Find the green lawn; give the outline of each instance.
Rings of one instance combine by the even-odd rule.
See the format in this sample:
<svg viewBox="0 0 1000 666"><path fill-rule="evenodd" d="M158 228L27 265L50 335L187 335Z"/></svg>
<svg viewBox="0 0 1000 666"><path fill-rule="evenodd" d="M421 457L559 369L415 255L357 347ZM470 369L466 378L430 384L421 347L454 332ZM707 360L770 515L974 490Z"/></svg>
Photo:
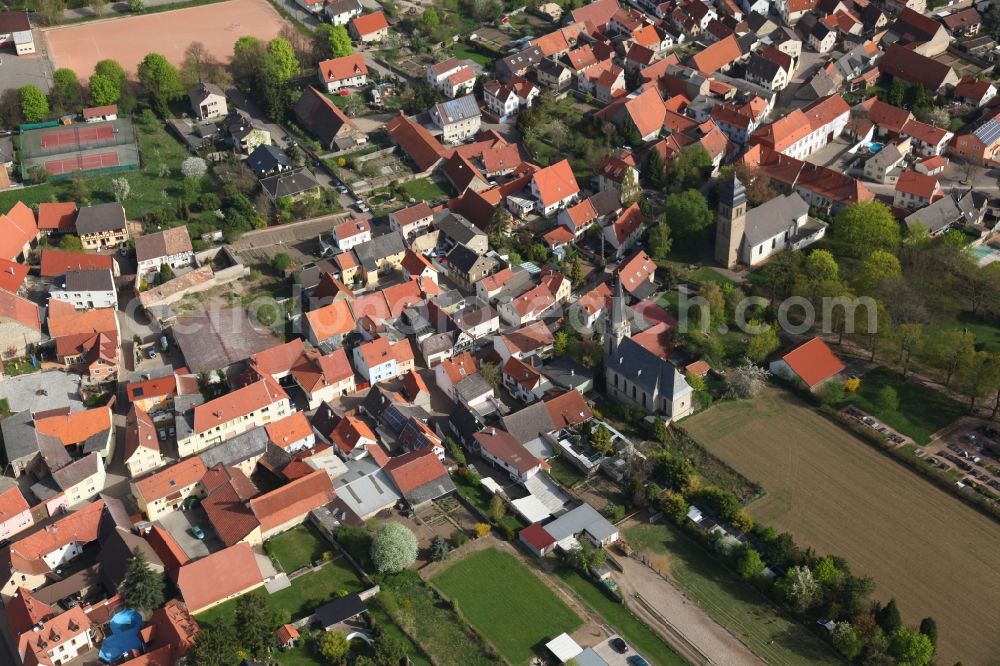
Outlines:
<svg viewBox="0 0 1000 666"><path fill-rule="evenodd" d="M97 176L86 176L84 179L91 192L91 202L96 204L114 200L111 183L114 178L125 177L131 185L131 194L124 204L129 219L140 219L145 212L156 209L169 210L172 218L178 198L183 197L183 177L180 171L181 163L190 155L181 143L169 133L163 121L157 118L143 118L141 114L133 121L139 144L141 167L135 170ZM19 200L29 205L52 201L72 200L71 181L63 180L0 193L0 212L5 212ZM203 191L209 191L215 187L211 176L207 176ZM161 167L169 169L169 175L160 177ZM194 201L196 194L189 203Z"/></svg>
<svg viewBox="0 0 1000 666"><path fill-rule="evenodd" d="M38 370L31 362L29 358L25 357L18 357L20 358L11 359L3 362L3 367L4 375L9 377L32 373Z"/></svg>
<svg viewBox="0 0 1000 666"><path fill-rule="evenodd" d="M634 615L622 604L614 602L591 581L584 578L575 570L563 567L557 574L590 608L598 614L642 654L649 662L658 666L679 666L688 663L679 655L648 626Z"/></svg>
<svg viewBox="0 0 1000 666"><path fill-rule="evenodd" d="M967 412L964 405L935 390L921 386L904 378L900 374L886 368L880 367L862 376L860 391L848 400L900 432L912 438L919 444L929 444L932 434L950 424ZM872 401L883 386L892 386L897 393L899 400L899 410L895 412L885 412L876 408Z"/></svg>
<svg viewBox="0 0 1000 666"><path fill-rule="evenodd" d="M556 481L569 489L587 478L571 463L560 457L556 457L548 461L550 465L549 475Z"/></svg>
<svg viewBox="0 0 1000 666"><path fill-rule="evenodd" d="M426 178L417 179L409 181L400 185L400 189L404 192L407 197L420 201L434 202L451 196L449 191L441 184Z"/></svg>
<svg viewBox="0 0 1000 666"><path fill-rule="evenodd" d="M369 613L377 624L385 633L393 636L403 643L406 647L407 653L413 666L432 666L431 662L420 647L412 641L408 635L397 625L393 621L379 604L375 603L368 604ZM286 666L283 662L281 666Z"/></svg>
<svg viewBox="0 0 1000 666"><path fill-rule="evenodd" d="M690 277L691 280L699 285L705 282L715 282L721 286L729 284L733 284L731 280L718 272L706 266L702 266L693 272Z"/></svg>
<svg viewBox="0 0 1000 666"><path fill-rule="evenodd" d="M542 654L540 647L563 632L570 633L582 624L582 620L525 566L509 553L493 549L475 552L449 567L432 580L444 595L454 600L464 615L513 664L527 664L535 654Z"/></svg>
<svg viewBox="0 0 1000 666"><path fill-rule="evenodd" d="M974 335L977 343L981 345L986 351L995 352L1000 351L1000 327L970 312L962 312L954 319L947 319L928 326L927 334L931 334L939 331L960 328L966 330Z"/></svg>
<svg viewBox="0 0 1000 666"><path fill-rule="evenodd" d="M424 651L437 666L483 666L497 664L497 658L489 652L472 629L453 609L451 605L444 600L413 571L407 571L382 581L380 592L368 605L379 610L417 640Z"/></svg>
<svg viewBox="0 0 1000 666"><path fill-rule="evenodd" d="M308 565L323 558L324 553L331 551L332 547L326 542L311 528L305 525L300 525L268 541L265 548L269 555L276 559L285 572L290 573Z"/></svg>
<svg viewBox="0 0 1000 666"><path fill-rule="evenodd" d="M272 605L278 612L282 622L299 619L310 614L319 606L331 600L344 590L349 593L363 590L366 586L359 578L346 560L338 559L326 565L318 571L309 573L295 579L290 587L268 596ZM197 619L201 624L212 625L225 615L232 619L235 607L235 598L198 615Z"/></svg>
<svg viewBox="0 0 1000 666"><path fill-rule="evenodd" d="M471 60L485 67L490 65L494 60L494 58L483 54L464 42L458 42L451 47L450 51L453 56L461 60Z"/></svg>
<svg viewBox="0 0 1000 666"><path fill-rule="evenodd" d="M674 527L662 525L638 525L624 530L624 537L635 549L667 556L669 563L669 574L680 589L700 606L712 617L744 642L768 664L836 664L840 662L828 647L801 625L788 619L765 597L713 559Z"/></svg>
<svg viewBox="0 0 1000 666"><path fill-rule="evenodd" d="M474 486L458 474L452 474L452 479L455 484L459 494L486 516L490 515L489 507L492 496L487 490L480 485ZM528 526L518 515L509 512L500 520L500 525L507 525L516 532Z"/></svg>
<svg viewBox="0 0 1000 666"><path fill-rule="evenodd" d="M0 419L6 418L12 414L10 409L8 400L5 398L0 398Z"/></svg>

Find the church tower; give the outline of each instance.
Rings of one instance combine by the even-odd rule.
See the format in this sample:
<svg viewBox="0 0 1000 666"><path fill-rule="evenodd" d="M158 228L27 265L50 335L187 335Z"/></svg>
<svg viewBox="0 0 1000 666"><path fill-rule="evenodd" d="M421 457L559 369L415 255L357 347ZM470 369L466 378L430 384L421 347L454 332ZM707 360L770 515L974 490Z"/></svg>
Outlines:
<svg viewBox="0 0 1000 666"><path fill-rule="evenodd" d="M739 250L745 234L747 205L745 188L738 178L734 175L731 181L723 184L719 197L715 249L715 259L718 264L729 269L734 269L739 261Z"/></svg>
<svg viewBox="0 0 1000 666"><path fill-rule="evenodd" d="M606 358L611 358L615 356L619 345L623 340L631 335L631 325L627 316L625 300L620 275L615 279L615 289L612 299L610 311L607 317L604 335L605 339L605 350Z"/></svg>

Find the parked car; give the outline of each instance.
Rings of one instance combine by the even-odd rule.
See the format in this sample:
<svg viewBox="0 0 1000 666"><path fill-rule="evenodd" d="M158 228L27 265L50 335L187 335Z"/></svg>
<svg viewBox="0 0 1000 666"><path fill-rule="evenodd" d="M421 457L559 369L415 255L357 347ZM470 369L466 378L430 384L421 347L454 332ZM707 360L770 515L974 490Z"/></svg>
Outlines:
<svg viewBox="0 0 1000 666"><path fill-rule="evenodd" d="M203 529L196 525L191 527L191 532L194 537L199 540L204 540L205 534Z"/></svg>
<svg viewBox="0 0 1000 666"><path fill-rule="evenodd" d="M638 655L634 655L627 658L627 663L631 666L649 666L647 661L642 657Z"/></svg>
<svg viewBox="0 0 1000 666"><path fill-rule="evenodd" d="M157 357L157 353L155 349L150 347L147 351L147 357L150 359L154 359Z"/></svg>
<svg viewBox="0 0 1000 666"><path fill-rule="evenodd" d="M629 647L625 641L621 637L617 637L612 639L609 643L613 649L620 653L625 653L629 651Z"/></svg>

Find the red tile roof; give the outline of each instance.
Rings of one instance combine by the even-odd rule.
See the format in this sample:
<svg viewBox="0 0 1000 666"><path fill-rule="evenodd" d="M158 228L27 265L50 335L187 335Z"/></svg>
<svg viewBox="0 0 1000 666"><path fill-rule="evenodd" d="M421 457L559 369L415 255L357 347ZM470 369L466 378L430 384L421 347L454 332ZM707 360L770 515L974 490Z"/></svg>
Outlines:
<svg viewBox="0 0 1000 666"><path fill-rule="evenodd" d="M251 500L249 504L260 523L262 531L266 533L301 517L333 500L335 493L329 475L323 470L317 470L287 484Z"/></svg>
<svg viewBox="0 0 1000 666"><path fill-rule="evenodd" d="M0 258L13 260L21 253L25 245L35 240L39 234L34 212L23 203L19 201L10 209L6 215L0 215Z"/></svg>
<svg viewBox="0 0 1000 666"><path fill-rule="evenodd" d="M0 320L12 320L36 331L42 330L39 307L32 302L15 295L7 291L0 290Z"/></svg>
<svg viewBox="0 0 1000 666"><path fill-rule="evenodd" d="M578 307L589 317L595 315L609 306L613 294L607 284L602 282L589 291L582 295L577 302Z"/></svg>
<svg viewBox="0 0 1000 666"><path fill-rule="evenodd" d="M195 407L194 412L194 433L202 433L240 417L247 415L264 407L289 398L284 390L268 376L266 378Z"/></svg>
<svg viewBox="0 0 1000 666"><path fill-rule="evenodd" d="M911 120L903 126L903 133L908 135L926 144L933 146L940 145L950 133L946 130L917 120Z"/></svg>
<svg viewBox="0 0 1000 666"><path fill-rule="evenodd" d="M732 35L709 46L692 57L693 64L702 74L711 74L732 63L739 59L742 55L741 49L735 37Z"/></svg>
<svg viewBox="0 0 1000 666"><path fill-rule="evenodd" d="M401 114L391 119L386 124L386 129L390 137L415 163L420 171L426 171L432 167L449 153L430 133L426 128Z"/></svg>
<svg viewBox="0 0 1000 666"><path fill-rule="evenodd" d="M310 329L319 342L336 336L345 334L355 328L356 322L348 300L340 300L305 314Z"/></svg>
<svg viewBox="0 0 1000 666"><path fill-rule="evenodd" d="M521 473L526 473L541 465L541 461L530 453L515 437L505 430L490 427L476 433L474 437L482 450L496 458L503 461Z"/></svg>
<svg viewBox="0 0 1000 666"><path fill-rule="evenodd" d="M325 355L316 350L308 350L292 371L292 375L296 381L305 391L312 392L327 385L336 384L351 377L354 373L344 349L340 347L331 353Z"/></svg>
<svg viewBox="0 0 1000 666"><path fill-rule="evenodd" d="M271 442L277 446L283 448L307 438L312 434L312 428L304 412L295 411L285 417L266 425L265 429Z"/></svg>
<svg viewBox="0 0 1000 666"><path fill-rule="evenodd" d="M247 503L250 498L257 494L257 489L239 468L227 468L220 464L207 472L202 482L208 492L201 504L215 532L226 546L231 546L241 541L256 530L260 525Z"/></svg>
<svg viewBox="0 0 1000 666"><path fill-rule="evenodd" d="M128 461L140 447L154 451L160 452L160 445L155 425L153 421L145 411L133 405L126 419L124 460Z"/></svg>
<svg viewBox="0 0 1000 666"><path fill-rule="evenodd" d="M794 349L782 357L786 364L811 388L834 375L844 370L845 366L822 339L815 337Z"/></svg>
<svg viewBox="0 0 1000 666"><path fill-rule="evenodd" d="M126 395L129 401L132 402L153 397L159 397L177 394L177 386L176 375L170 374L163 377L150 379L137 382L130 382L126 388Z"/></svg>
<svg viewBox="0 0 1000 666"><path fill-rule="evenodd" d="M877 66L882 73L898 78L912 84L922 84L933 92L939 90L948 76L953 75L953 70L946 64L922 55L899 44L890 44Z"/></svg>
<svg viewBox="0 0 1000 666"><path fill-rule="evenodd" d="M900 175L896 185L896 191L906 193L930 200L936 194L939 189L939 183L936 177L909 170L905 170Z"/></svg>
<svg viewBox="0 0 1000 666"><path fill-rule="evenodd" d="M520 539L540 552L552 546L556 541L544 528L540 523L535 523L524 529L519 533Z"/></svg>
<svg viewBox="0 0 1000 666"><path fill-rule="evenodd" d="M77 208L75 202L45 202L39 204L38 213L38 226L41 231L71 232L75 227Z"/></svg>
<svg viewBox="0 0 1000 666"><path fill-rule="evenodd" d="M328 82L333 82L354 77L360 75L367 75L368 71L362 53L322 61L317 64L323 81Z"/></svg>
<svg viewBox="0 0 1000 666"><path fill-rule="evenodd" d="M37 432L54 437L66 446L82 443L91 436L110 431L112 427L111 411L109 407L100 407L62 415L56 415L35 419L35 428Z"/></svg>
<svg viewBox="0 0 1000 666"><path fill-rule="evenodd" d="M388 29L389 25L382 11L378 11L357 17L352 20L353 25L357 34L363 37L381 30Z"/></svg>
<svg viewBox="0 0 1000 666"><path fill-rule="evenodd" d="M644 283L649 282L650 277L655 273L656 268L656 264L644 250L638 250L622 264L618 270L618 274L622 281L622 287L626 292L631 293L637 288Z"/></svg>
<svg viewBox="0 0 1000 666"><path fill-rule="evenodd" d="M512 355L505 364L502 369L503 374L509 377L516 382L527 391L534 390L541 380L541 374L534 367L527 364Z"/></svg>
<svg viewBox="0 0 1000 666"><path fill-rule="evenodd" d="M205 464L199 456L193 456L134 482L135 489L141 497L148 504L157 499L161 499L172 493L199 482L204 476L207 470Z"/></svg>
<svg viewBox="0 0 1000 666"><path fill-rule="evenodd" d="M542 205L546 207L573 196L578 195L580 190L568 160L564 159L556 163L533 173L533 179L537 187Z"/></svg>
<svg viewBox="0 0 1000 666"><path fill-rule="evenodd" d="M570 427L591 419L593 415L582 394L577 390L573 389L558 396L545 401L545 407L553 424L559 429Z"/></svg>
<svg viewBox="0 0 1000 666"><path fill-rule="evenodd" d="M287 374L298 362L305 350L302 339L296 338L284 344L280 344L250 356L248 362L259 374L273 376Z"/></svg>
<svg viewBox="0 0 1000 666"><path fill-rule="evenodd" d="M0 523L4 523L16 517L29 510L30 508L19 487L15 484L0 492Z"/></svg>
<svg viewBox="0 0 1000 666"><path fill-rule="evenodd" d="M365 421L352 416L344 416L328 436L329 440L345 453L349 453L361 443L367 440L377 443L379 439Z"/></svg>
<svg viewBox="0 0 1000 666"><path fill-rule="evenodd" d="M113 270L114 266L113 256L109 254L102 255L54 249L44 249L41 253L41 259L40 276L49 278L61 276L71 269L81 270L90 269L104 269Z"/></svg>
<svg viewBox="0 0 1000 666"><path fill-rule="evenodd" d="M264 582L252 548L248 543L242 542L189 563L178 570L176 583L190 612L196 613L223 600L258 587Z"/></svg>
<svg viewBox="0 0 1000 666"><path fill-rule="evenodd" d="M146 535L147 540L162 562L167 571L172 571L179 568L188 562L190 558L180 546L169 532L154 523L150 533Z"/></svg>
<svg viewBox="0 0 1000 666"><path fill-rule="evenodd" d="M29 271L29 267L25 264L14 262L6 259L0 258L0 290L16 293L23 285L25 279Z"/></svg>
<svg viewBox="0 0 1000 666"><path fill-rule="evenodd" d="M447 477L447 471L431 447L427 446L402 455L390 458L384 466L398 488L404 495L438 479Z"/></svg>

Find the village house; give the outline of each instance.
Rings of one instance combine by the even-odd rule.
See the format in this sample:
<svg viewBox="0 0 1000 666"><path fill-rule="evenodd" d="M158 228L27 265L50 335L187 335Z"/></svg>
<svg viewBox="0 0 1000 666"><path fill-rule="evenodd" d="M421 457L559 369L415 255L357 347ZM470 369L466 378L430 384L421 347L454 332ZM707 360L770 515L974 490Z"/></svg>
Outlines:
<svg viewBox="0 0 1000 666"><path fill-rule="evenodd" d="M239 109L233 109L219 124L219 130L233 147L234 151L247 156L260 145L269 145L271 141L270 133L260 121L252 118L245 112Z"/></svg>
<svg viewBox="0 0 1000 666"><path fill-rule="evenodd" d="M265 585L257 562L255 554L250 544L242 542L185 564L174 574L175 582L190 613L197 614Z"/></svg>
<svg viewBox="0 0 1000 666"><path fill-rule="evenodd" d="M426 202L422 201L408 207L389 213L389 225L393 230L399 232L406 240L411 240L425 232L430 228L434 218L434 213Z"/></svg>
<svg viewBox="0 0 1000 666"><path fill-rule="evenodd" d="M73 202L41 202L38 207L38 231L47 235L70 233L75 232L75 223L77 211L77 205Z"/></svg>
<svg viewBox="0 0 1000 666"><path fill-rule="evenodd" d="M552 333L543 321L536 321L513 331L494 336L494 349L504 362L511 356L523 360L536 356L542 360L552 355L554 340Z"/></svg>
<svg viewBox="0 0 1000 666"><path fill-rule="evenodd" d="M564 159L533 173L530 182L531 194L538 201L539 211L544 217L550 217L559 210L568 206L576 201L579 196L580 189L568 160Z"/></svg>
<svg viewBox="0 0 1000 666"><path fill-rule="evenodd" d="M372 236L370 223L364 219L359 218L357 219L349 219L335 226L332 232L332 239L337 247L342 251L348 251L357 245L371 240Z"/></svg>
<svg viewBox="0 0 1000 666"><path fill-rule="evenodd" d="M483 89L484 100L489 111L501 121L505 121L522 110L531 107L541 91L530 81L521 77L513 77L509 82L489 81L484 84Z"/></svg>
<svg viewBox="0 0 1000 666"><path fill-rule="evenodd" d="M799 159L803 159L825 146L845 130L850 116L850 108L840 95L835 94L818 100L801 109L796 109L770 124L760 128L751 135L751 144L760 144L785 155Z"/></svg>
<svg viewBox="0 0 1000 666"><path fill-rule="evenodd" d="M941 194L941 189L937 178L919 173L911 170L905 170L900 175L894 192L893 207L912 210L931 204Z"/></svg>
<svg viewBox="0 0 1000 666"><path fill-rule="evenodd" d="M274 174L291 170L294 166L291 158L282 150L276 146L270 145L261 145L252 151L244 163L257 178L261 179Z"/></svg>
<svg viewBox="0 0 1000 666"><path fill-rule="evenodd" d="M289 399L284 390L270 378L266 378L199 405L179 415L176 421L178 454L183 457L189 456L221 443L239 434L286 416L290 411Z"/></svg>
<svg viewBox="0 0 1000 666"><path fill-rule="evenodd" d="M195 116L200 121L206 121L225 117L229 114L225 93L221 87L211 83L203 82L194 86L188 93L188 98Z"/></svg>
<svg viewBox="0 0 1000 666"><path fill-rule="evenodd" d="M167 264L174 270L193 267L195 263L193 248L187 228L183 226L178 226L161 231L137 236L134 240L137 266L137 275L144 276L160 270L163 264Z"/></svg>
<svg viewBox="0 0 1000 666"><path fill-rule="evenodd" d="M401 376L413 368L414 356L412 347L409 340L405 338L396 342L390 342L386 337L379 337L353 348L353 362L355 370L370 384Z"/></svg>
<svg viewBox="0 0 1000 666"><path fill-rule="evenodd" d="M151 522L179 508L188 497L203 497L205 493L201 483L207 469L201 457L193 456L130 483L131 491L139 509Z"/></svg>
<svg viewBox="0 0 1000 666"><path fill-rule="evenodd" d="M118 304L118 298L113 275L110 270L94 269L68 271L64 276L62 286L50 291L51 298L71 304L78 310L88 310L98 308L116 308Z"/></svg>
<svg viewBox="0 0 1000 666"><path fill-rule="evenodd" d="M162 454L156 426L153 420L147 412L133 404L126 419L125 435L124 462L131 478L135 478L164 465L165 460Z"/></svg>
<svg viewBox="0 0 1000 666"><path fill-rule="evenodd" d="M436 104L431 107L429 114L435 125L442 130L441 139L445 144L454 144L459 143L473 136L479 131L481 123L481 113L475 98L472 94Z"/></svg>
<svg viewBox="0 0 1000 666"><path fill-rule="evenodd" d="M337 26L347 26L351 20L362 15L363 9L359 0L328 0L325 5L324 10L332 25Z"/></svg>
<svg viewBox="0 0 1000 666"><path fill-rule="evenodd" d="M535 367L512 356L506 362L501 368L503 384L516 399L526 403L531 403L542 398L546 390L551 389L551 384Z"/></svg>
<svg viewBox="0 0 1000 666"><path fill-rule="evenodd" d="M93 123L107 121L116 120L118 116L118 107L114 104L106 105L92 107L87 107L82 110L81 115L86 123Z"/></svg>
<svg viewBox="0 0 1000 666"><path fill-rule="evenodd" d="M1000 153L1000 119L994 117L955 137L951 149L951 155L970 161L975 164L984 166L998 161L998 153Z"/></svg>
<svg viewBox="0 0 1000 666"><path fill-rule="evenodd" d="M118 246L128 241L129 236L128 225L122 204L115 202L102 204L89 205L79 209L75 224L77 233L85 249L92 250Z"/></svg>
<svg viewBox="0 0 1000 666"><path fill-rule="evenodd" d="M34 525L34 520L29 506L18 484L8 479L1 484L3 488L0 492L0 539L7 540Z"/></svg>
<svg viewBox="0 0 1000 666"><path fill-rule="evenodd" d="M295 117L299 124L317 138L323 147L330 150L345 149L367 143L367 135L360 131L354 121L349 118L327 97L310 85L305 88L293 110Z"/></svg>
<svg viewBox="0 0 1000 666"><path fill-rule="evenodd" d="M350 23L350 31L355 40L359 41L364 44L380 42L388 35L389 29L389 25L382 11L377 11L354 18Z"/></svg>
<svg viewBox="0 0 1000 666"><path fill-rule="evenodd" d="M505 430L491 427L479 432L474 435L475 447L484 459L507 472L511 479L520 483L524 483L541 471L548 468L547 463L531 454L515 437Z"/></svg>
<svg viewBox="0 0 1000 666"><path fill-rule="evenodd" d="M368 70L363 55L358 54L351 55L322 61L317 64L319 80L329 94L341 89L350 87L354 88L366 86ZM354 3L357 0L346 0Z"/></svg>
<svg viewBox="0 0 1000 666"><path fill-rule="evenodd" d="M55 361L80 372L86 384L97 384L114 379L117 375L120 362L120 331L116 310L109 308L77 311L73 305L54 299L50 299L47 323L50 337L55 341Z"/></svg>

